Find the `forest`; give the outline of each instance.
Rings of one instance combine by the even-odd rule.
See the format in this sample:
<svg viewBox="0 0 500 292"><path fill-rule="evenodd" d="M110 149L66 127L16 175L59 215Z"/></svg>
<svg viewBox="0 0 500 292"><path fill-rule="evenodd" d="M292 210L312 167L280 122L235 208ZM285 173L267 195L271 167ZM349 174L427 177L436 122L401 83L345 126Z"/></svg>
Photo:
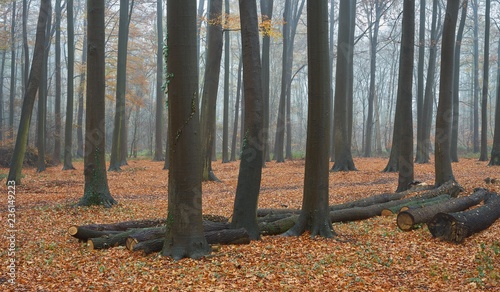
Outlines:
<svg viewBox="0 0 500 292"><path fill-rule="evenodd" d="M500 177L500 51L499 0L431 0L249 1L217 0L157 1L131 0L109 1L41 0L39 4L25 0L0 3L0 180L5 186L2 213L3 268L0 285L7 290L45 291L64 288L79 290L265 290L487 290L500 287L499 257Z"/></svg>

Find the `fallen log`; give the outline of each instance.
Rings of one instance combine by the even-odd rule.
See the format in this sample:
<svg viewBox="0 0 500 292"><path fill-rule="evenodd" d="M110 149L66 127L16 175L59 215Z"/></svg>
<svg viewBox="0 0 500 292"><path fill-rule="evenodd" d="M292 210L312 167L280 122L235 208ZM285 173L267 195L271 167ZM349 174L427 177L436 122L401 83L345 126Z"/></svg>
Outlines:
<svg viewBox="0 0 500 292"><path fill-rule="evenodd" d="M109 236L105 236L87 239L87 246L89 250L100 249L105 249L118 246L124 246L129 235L137 231L136 229L133 229L126 231L116 234Z"/></svg>
<svg viewBox="0 0 500 292"><path fill-rule="evenodd" d="M108 224L93 224L78 226L78 228L82 228L100 231L125 231L131 229L147 228L152 227L156 227L167 224L165 219L153 219L151 220L138 220L126 221Z"/></svg>
<svg viewBox="0 0 500 292"><path fill-rule="evenodd" d="M125 246L126 246L128 250L133 250L133 248L137 243L157 238L164 237L166 232L166 227L159 227L159 228L139 230L129 235L128 236L125 242Z"/></svg>
<svg viewBox="0 0 500 292"><path fill-rule="evenodd" d="M450 200L451 196L447 194L443 194L429 199L415 200L416 201L401 204L382 210L381 215L384 216L390 216L409 209L412 208L419 208L424 207L430 205L436 204L443 201Z"/></svg>
<svg viewBox="0 0 500 292"><path fill-rule="evenodd" d="M491 226L500 216L500 197L497 194L486 201L484 205L474 209L460 212L450 213L437 213L427 225L433 237L447 241L457 243L462 243L464 239L474 234L484 230Z"/></svg>
<svg viewBox="0 0 500 292"><path fill-rule="evenodd" d="M208 244L219 244L223 245L236 244L246 244L250 243L250 238L248 232L243 227L238 229L225 229L217 231L206 232L205 234ZM164 235L157 238L153 238L146 241L138 242L131 246L128 250L137 251L142 251L146 254L162 251L164 240Z"/></svg>
<svg viewBox="0 0 500 292"><path fill-rule="evenodd" d="M486 189L477 189L474 193L469 196L451 199L437 204L416 209L407 210L399 213L397 217L397 224L400 229L404 231L408 231L414 228L416 225L429 222L436 214L441 212L445 213L461 211L478 204L484 199L488 192Z"/></svg>
<svg viewBox="0 0 500 292"><path fill-rule="evenodd" d="M102 231L91 229L90 229L80 226L73 225L68 228L68 234L82 241L86 241L90 238L95 238L104 236L108 236L120 233L123 231Z"/></svg>

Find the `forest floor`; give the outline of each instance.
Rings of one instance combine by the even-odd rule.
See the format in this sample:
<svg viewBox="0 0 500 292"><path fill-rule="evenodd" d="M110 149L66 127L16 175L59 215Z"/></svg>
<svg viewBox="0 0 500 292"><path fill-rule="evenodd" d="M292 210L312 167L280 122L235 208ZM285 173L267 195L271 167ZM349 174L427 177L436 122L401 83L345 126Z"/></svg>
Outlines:
<svg viewBox="0 0 500 292"><path fill-rule="evenodd" d="M401 232L396 225L396 216L380 217L350 223L335 223L333 227L338 236L332 239L317 238L311 239L308 234L298 237L263 236L262 240L245 245L222 246L209 256L199 260L185 259L177 261L154 254L148 256L119 247L106 250L88 250L85 244L68 235L67 229L71 224L110 223L131 220L162 218L167 216L167 171L162 170L163 163L146 160L131 160L123 171L108 173L110 191L119 204L109 209L98 207L71 207L83 195L83 163L75 162L75 171L61 171L61 167L52 167L41 173L36 173L35 169L23 169L22 185L16 186L15 220L15 286L9 285L8 265L13 257L8 255L7 189L5 185L8 169L0 168L2 191L0 254L1 260L0 291L265 291L466 291L477 290L500 291L500 219L487 230L466 239L461 245L433 239L426 226L410 232ZM336 204L395 190L397 186L397 173L381 173L388 160L379 158L355 158L356 172L330 173L330 204ZM280 164L271 161L263 171L259 208L301 208L304 160L296 160ZM238 162L223 164L214 161L213 168L221 183L209 182L203 184L203 213L231 217L239 166ZM486 184L485 177L500 178L500 169L487 166L476 159L463 159L453 165L455 177L465 189L464 194L471 194L476 187L484 187L500 193L500 184ZM415 179L434 184L434 164L415 165Z"/></svg>

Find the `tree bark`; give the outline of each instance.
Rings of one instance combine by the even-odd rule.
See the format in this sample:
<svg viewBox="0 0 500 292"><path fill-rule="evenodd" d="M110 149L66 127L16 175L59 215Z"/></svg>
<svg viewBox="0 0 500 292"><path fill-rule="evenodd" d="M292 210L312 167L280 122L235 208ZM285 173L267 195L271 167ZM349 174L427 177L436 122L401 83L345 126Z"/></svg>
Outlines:
<svg viewBox="0 0 500 292"><path fill-rule="evenodd" d="M157 37L157 56L156 62L157 66L156 75L156 97L155 120L155 148L153 160L156 161L160 161L165 160L163 144L164 122L164 116L165 98L163 74L164 69L163 54L164 43L163 28L163 0L157 0Z"/></svg>
<svg viewBox="0 0 500 292"><path fill-rule="evenodd" d="M406 203L398 205L382 210L381 216L388 216L402 212L411 209L421 208L427 206L436 204L450 199L452 197L448 194L444 194L436 197L433 197L429 199L416 200L416 201Z"/></svg>
<svg viewBox="0 0 500 292"><path fill-rule="evenodd" d="M428 224L429 231L431 232L432 236L447 241L457 243L462 243L467 237L484 230L491 226L500 216L500 197L495 194L488 199L483 206L471 210L453 213L437 213Z"/></svg>
<svg viewBox="0 0 500 292"><path fill-rule="evenodd" d="M266 161L270 161L269 140L269 120L270 88L269 84L270 80L270 61L269 57L270 49L270 44L271 38L269 34L264 33L262 39L262 75L263 97L263 106L264 110L263 125L264 130L263 133L264 146L263 155L263 160L264 166ZM273 8L273 0L260 0L261 6L262 22L271 22L272 18Z"/></svg>
<svg viewBox="0 0 500 292"><path fill-rule="evenodd" d="M68 170L75 169L72 163L73 139L73 120L74 98L74 62L75 50L74 39L75 35L74 30L74 0L67 0L67 25L68 49L67 80L67 91L65 131L64 149L63 170Z"/></svg>
<svg viewBox="0 0 500 292"><path fill-rule="evenodd" d="M493 142L490 161L488 165L491 166L496 166L500 165L500 65L497 68L497 81L496 100L495 123ZM500 38L498 44L497 58L500 58Z"/></svg>
<svg viewBox="0 0 500 292"><path fill-rule="evenodd" d="M417 224L429 222L435 214L442 212L457 212L478 204L482 201L488 192L484 189L480 189L475 191L471 196L456 198L426 207L414 209L410 209L399 213L397 219L397 224L400 229L406 231L413 229Z"/></svg>
<svg viewBox="0 0 500 292"><path fill-rule="evenodd" d="M481 143L480 156L479 161L488 161L488 130L487 132L488 124L488 103L489 81L489 61L490 55L489 51L490 29L490 0L486 0L485 17L484 49L483 74L482 96L481 109Z"/></svg>

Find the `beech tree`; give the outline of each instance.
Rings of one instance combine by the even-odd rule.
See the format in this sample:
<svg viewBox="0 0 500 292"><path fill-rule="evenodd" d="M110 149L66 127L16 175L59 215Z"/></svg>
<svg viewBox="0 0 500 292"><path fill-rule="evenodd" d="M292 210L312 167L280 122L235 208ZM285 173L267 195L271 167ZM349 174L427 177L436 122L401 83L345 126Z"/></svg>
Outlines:
<svg viewBox="0 0 500 292"><path fill-rule="evenodd" d="M14 151L11 162L7 181L14 181L19 185L21 182L21 173L27 144L29 127L36 95L38 90L42 71L46 33L46 29L48 24L49 14L51 10L51 0L42 0L41 3L36 32L35 46L33 56L30 72L28 80L28 84L23 101L21 113L21 117L15 144Z"/></svg>
<svg viewBox="0 0 500 292"><path fill-rule="evenodd" d="M495 120L494 133L493 142L490 159L489 166L500 166L500 64L497 64L497 80L496 101ZM500 37L499 39L498 46L497 57L500 58Z"/></svg>
<svg viewBox="0 0 500 292"><path fill-rule="evenodd" d="M74 71L75 49L74 41L75 37L74 26L74 0L67 0L67 27L68 49L67 80L67 92L66 111L65 132L64 149L63 170L67 170L74 169L72 162L73 140L73 125L74 91Z"/></svg>
<svg viewBox="0 0 500 292"><path fill-rule="evenodd" d="M168 74L173 76L168 84L169 126L169 143L170 169L168 175L168 203L167 230L163 248L161 252L162 256L170 256L177 260L185 257L198 258L210 253L210 248L204 235L202 219L202 187L201 158L199 129L198 94L197 29L196 0L187 0L183 1L167 0L167 26L168 36L167 45L169 50L167 59L168 69Z"/></svg>
<svg viewBox="0 0 500 292"><path fill-rule="evenodd" d="M302 209L297 223L285 233L285 235L298 236L308 229L313 237L317 235L331 238L334 234L329 215L329 183L330 101L330 67L328 39L328 3L324 1L308 1L307 7L308 79L308 119L304 185Z"/></svg>
<svg viewBox="0 0 500 292"><path fill-rule="evenodd" d="M83 196L78 203L79 206L102 205L105 207L110 207L118 202L111 195L108 185L106 168L105 153L105 57L105 9L104 0L88 0L87 5L88 28L87 32L88 38L88 43L86 49L88 54L87 71L88 76L86 86L87 90L86 97L85 141L84 162L84 172L85 180Z"/></svg>
<svg viewBox="0 0 500 292"><path fill-rule="evenodd" d="M164 117L165 95L163 88L163 69L164 71L163 52L164 39L163 32L163 0L157 0L157 39L157 54L156 58L157 62L156 75L156 101L155 124L155 147L153 161L162 161L164 158L163 151L164 151L163 147Z"/></svg>
<svg viewBox="0 0 500 292"><path fill-rule="evenodd" d="M488 130L487 132L488 124L488 119L487 121L488 113L488 104L489 70L489 51L490 29L490 0L486 0L485 17L484 50L483 73L482 97L481 104L481 141L480 156L479 161L488 161Z"/></svg>
<svg viewBox="0 0 500 292"><path fill-rule="evenodd" d="M446 15L444 21L442 42L441 61L439 96L439 100L436 119L435 148L435 185L438 186L450 180L455 180L452 169L450 151L451 124L450 113L452 113L452 90L453 84L454 52L456 26L460 2L455 0L447 0Z"/></svg>
<svg viewBox="0 0 500 292"><path fill-rule="evenodd" d="M240 0L239 4L241 28L243 62L244 102L245 106L244 123L244 129L243 133L244 137L235 199L234 204L233 215L231 224L232 228L245 228L248 232L251 239L260 239L260 231L257 222L257 207L261 181L263 158L263 143L262 139L263 121L262 82L260 53L258 21L256 3L255 1Z"/></svg>

